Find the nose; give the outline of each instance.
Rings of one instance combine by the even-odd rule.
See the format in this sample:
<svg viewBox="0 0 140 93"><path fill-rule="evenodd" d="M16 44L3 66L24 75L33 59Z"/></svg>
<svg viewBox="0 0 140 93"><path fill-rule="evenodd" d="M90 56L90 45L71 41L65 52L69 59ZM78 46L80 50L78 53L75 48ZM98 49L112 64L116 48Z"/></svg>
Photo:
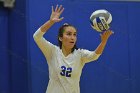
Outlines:
<svg viewBox="0 0 140 93"><path fill-rule="evenodd" d="M71 35L71 39L74 40L75 38L75 36L73 35Z"/></svg>

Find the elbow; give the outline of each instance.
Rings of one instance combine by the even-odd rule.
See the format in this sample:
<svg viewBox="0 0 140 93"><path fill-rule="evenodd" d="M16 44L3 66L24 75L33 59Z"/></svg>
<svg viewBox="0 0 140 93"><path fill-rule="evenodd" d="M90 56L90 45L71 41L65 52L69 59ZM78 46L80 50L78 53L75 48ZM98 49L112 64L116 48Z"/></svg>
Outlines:
<svg viewBox="0 0 140 93"><path fill-rule="evenodd" d="M41 29L38 29L33 35L33 37L35 41L41 39L42 38L44 33L39 30Z"/></svg>
<svg viewBox="0 0 140 93"><path fill-rule="evenodd" d="M101 54L96 54L94 57L95 62L97 60L98 60Z"/></svg>
<svg viewBox="0 0 140 93"><path fill-rule="evenodd" d="M36 36L34 32L33 37L34 39Z"/></svg>
<svg viewBox="0 0 140 93"><path fill-rule="evenodd" d="M34 40L36 37L36 35L34 33L33 36Z"/></svg>
<svg viewBox="0 0 140 93"><path fill-rule="evenodd" d="M38 38L36 34L34 32L33 37L33 38L35 42Z"/></svg>
<svg viewBox="0 0 140 93"><path fill-rule="evenodd" d="M93 61L97 61L99 58L99 57L97 57L93 59L95 60Z"/></svg>

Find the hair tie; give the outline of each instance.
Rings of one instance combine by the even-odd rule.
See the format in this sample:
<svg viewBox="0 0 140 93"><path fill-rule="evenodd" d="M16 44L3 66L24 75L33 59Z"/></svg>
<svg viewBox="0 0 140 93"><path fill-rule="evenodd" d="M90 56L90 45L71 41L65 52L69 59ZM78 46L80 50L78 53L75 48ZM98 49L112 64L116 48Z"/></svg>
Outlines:
<svg viewBox="0 0 140 93"><path fill-rule="evenodd" d="M66 25L70 25L67 23L62 24L65 26Z"/></svg>

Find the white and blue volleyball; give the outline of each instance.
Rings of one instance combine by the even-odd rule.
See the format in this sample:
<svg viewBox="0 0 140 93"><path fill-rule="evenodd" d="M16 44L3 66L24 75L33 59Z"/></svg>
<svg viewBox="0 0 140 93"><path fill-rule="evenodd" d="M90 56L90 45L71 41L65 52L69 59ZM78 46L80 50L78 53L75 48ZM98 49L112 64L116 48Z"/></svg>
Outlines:
<svg viewBox="0 0 140 93"><path fill-rule="evenodd" d="M102 32L109 29L110 28L110 24L112 20L112 16L111 13L104 9L100 9L102 10L97 10L92 13L90 17L90 21L92 28L99 32Z"/></svg>

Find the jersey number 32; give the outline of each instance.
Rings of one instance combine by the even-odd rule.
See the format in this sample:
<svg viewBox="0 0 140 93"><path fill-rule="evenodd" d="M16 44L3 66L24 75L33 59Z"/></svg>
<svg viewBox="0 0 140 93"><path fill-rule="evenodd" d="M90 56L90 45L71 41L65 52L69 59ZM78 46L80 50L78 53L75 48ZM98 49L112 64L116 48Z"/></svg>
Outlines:
<svg viewBox="0 0 140 93"><path fill-rule="evenodd" d="M69 67L68 68L64 66L61 66L61 70L60 75L68 77L71 77L72 69L73 68Z"/></svg>

